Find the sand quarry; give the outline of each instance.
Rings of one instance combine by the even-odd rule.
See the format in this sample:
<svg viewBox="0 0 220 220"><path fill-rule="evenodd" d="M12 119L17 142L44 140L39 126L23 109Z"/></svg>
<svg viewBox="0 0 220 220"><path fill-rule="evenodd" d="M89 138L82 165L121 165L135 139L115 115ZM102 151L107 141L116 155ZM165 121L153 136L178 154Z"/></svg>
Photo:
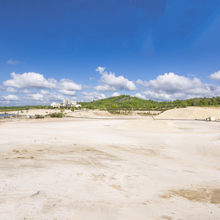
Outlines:
<svg viewBox="0 0 220 220"><path fill-rule="evenodd" d="M159 220L212 219L216 220L220 219L220 122L172 120L154 120L150 117L124 118L66 118L57 119L48 118L42 119L26 119L0 120L0 127L0 220L42 220L127 220Z"/></svg>

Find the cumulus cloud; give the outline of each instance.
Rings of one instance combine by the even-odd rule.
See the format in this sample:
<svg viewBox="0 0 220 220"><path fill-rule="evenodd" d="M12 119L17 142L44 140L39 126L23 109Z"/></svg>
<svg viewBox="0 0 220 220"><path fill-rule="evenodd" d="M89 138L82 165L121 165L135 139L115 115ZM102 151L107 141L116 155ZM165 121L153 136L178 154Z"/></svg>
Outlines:
<svg viewBox="0 0 220 220"><path fill-rule="evenodd" d="M44 96L41 94L38 93L34 94L27 94L27 98L31 100L38 101L43 101Z"/></svg>
<svg viewBox="0 0 220 220"><path fill-rule="evenodd" d="M63 90L59 90L59 92L66 95L75 96L76 92L75 94L75 91Z"/></svg>
<svg viewBox="0 0 220 220"><path fill-rule="evenodd" d="M104 85L99 85L94 88L98 91L104 91L102 92L109 91L115 91L118 89L114 87L106 84L102 84Z"/></svg>
<svg viewBox="0 0 220 220"><path fill-rule="evenodd" d="M101 74L101 78L99 81L99 85L94 88L98 91L109 91L124 90L133 91L137 89L133 82L131 81L130 81L122 76L115 77L117 76L114 75L116 74L111 72L109 73L105 71L105 67L99 67L95 70L97 71Z"/></svg>
<svg viewBox="0 0 220 220"><path fill-rule="evenodd" d="M89 79L91 81L95 79L96 78L92 77Z"/></svg>
<svg viewBox="0 0 220 220"><path fill-rule="evenodd" d="M143 99L147 99L146 98L145 96L140 94L141 93L137 93L133 96Z"/></svg>
<svg viewBox="0 0 220 220"><path fill-rule="evenodd" d="M43 75L38 73L32 72L25 73L21 74L17 74L13 72L11 75L12 79L10 79L4 82L3 83L4 86L8 86L17 88L22 89L36 88L39 89L62 89L74 91L77 90L82 90L82 85L77 84L71 80L67 79L61 79L60 82L52 78L48 79L49 80L45 79Z"/></svg>
<svg viewBox="0 0 220 220"><path fill-rule="evenodd" d="M50 93L50 92L46 90L42 90L39 92L43 95L49 95Z"/></svg>
<svg viewBox="0 0 220 220"><path fill-rule="evenodd" d="M13 89L15 88L9 87L6 89L6 92L13 93L18 93L17 90Z"/></svg>
<svg viewBox="0 0 220 220"><path fill-rule="evenodd" d="M20 91L25 94L31 93L29 90L25 89Z"/></svg>
<svg viewBox="0 0 220 220"><path fill-rule="evenodd" d="M82 85L78 84L77 84L71 80L67 79L61 79L59 84L58 87L58 88L68 90L74 91L78 91L82 90Z"/></svg>
<svg viewBox="0 0 220 220"><path fill-rule="evenodd" d="M6 62L8 63L6 64L9 64L14 65L19 63L19 61L15 60L14 61L10 60Z"/></svg>
<svg viewBox="0 0 220 220"><path fill-rule="evenodd" d="M143 86L147 86L148 84L148 82L147 81L143 81L140 79L139 78L136 82L137 84Z"/></svg>
<svg viewBox="0 0 220 220"><path fill-rule="evenodd" d="M57 81L54 79L50 79L46 80L42 74L31 72L21 74L17 74L14 72L10 74L13 79L8 80L4 82L3 83L4 86L10 86L15 87L20 89L37 88L45 88L52 89L57 87Z"/></svg>
<svg viewBox="0 0 220 220"><path fill-rule="evenodd" d="M48 100L51 101L63 101L66 97L61 94L58 94L54 92L55 93L50 93L47 97Z"/></svg>
<svg viewBox="0 0 220 220"><path fill-rule="evenodd" d="M120 93L118 92L116 92L112 94L112 97L120 96Z"/></svg>
<svg viewBox="0 0 220 220"><path fill-rule="evenodd" d="M97 67L96 71L100 73L101 74L105 71L106 67L99 67L101 66Z"/></svg>
<svg viewBox="0 0 220 220"><path fill-rule="evenodd" d="M16 101L20 99L15 95L9 95L7 96L3 96L4 100L12 101Z"/></svg>
<svg viewBox="0 0 220 220"><path fill-rule="evenodd" d="M90 101L102 99L106 98L105 94L101 94L97 92L89 92L91 93L86 92L82 92L84 102L85 101Z"/></svg>
<svg viewBox="0 0 220 220"><path fill-rule="evenodd" d="M216 72L210 75L210 78L213 80L220 81L220 71L219 71L217 72Z"/></svg>
<svg viewBox="0 0 220 220"><path fill-rule="evenodd" d="M4 87L0 85L0 90L5 90L5 88Z"/></svg>
<svg viewBox="0 0 220 220"><path fill-rule="evenodd" d="M94 88L90 85L91 86L83 85L83 88L88 89L92 89Z"/></svg>
<svg viewBox="0 0 220 220"><path fill-rule="evenodd" d="M197 97L210 97L218 95L220 91L220 87L214 85L206 84L202 83L199 79L195 77L192 79L189 78L184 76L180 76L173 73L165 73L164 75L160 75L155 79L148 82L146 81L138 80L137 83L148 88L148 90L138 95L140 95L146 99L152 99L161 101L164 100L166 101L178 99L187 99Z"/></svg>

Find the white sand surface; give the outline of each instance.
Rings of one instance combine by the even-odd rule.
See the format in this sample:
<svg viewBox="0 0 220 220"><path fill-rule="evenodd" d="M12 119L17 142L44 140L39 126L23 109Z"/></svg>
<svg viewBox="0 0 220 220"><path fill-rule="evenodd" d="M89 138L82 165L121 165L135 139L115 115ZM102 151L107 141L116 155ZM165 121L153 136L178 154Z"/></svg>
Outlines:
<svg viewBox="0 0 220 220"><path fill-rule="evenodd" d="M9 122L0 122L0 219L15 220L33 219L54 220L98 220L122 220L191 219L195 220L220 219L220 123L213 122L191 121L118 120L64 118L59 119L28 120Z"/></svg>
<svg viewBox="0 0 220 220"><path fill-rule="evenodd" d="M216 120L220 120L220 107L186 107L188 108L184 108L174 109L168 110L164 112L157 116L156 117L156 118L161 119L205 119L210 117L214 117Z"/></svg>
<svg viewBox="0 0 220 220"><path fill-rule="evenodd" d="M52 113L56 113L54 112L59 113L60 111L61 110L53 109L29 109L31 110L16 111L12 111L8 112L8 114L12 114L27 115L35 116L36 114L39 115L47 115ZM69 112L70 114L71 110L63 110L63 112L68 114ZM4 114L4 112L1 113Z"/></svg>
<svg viewBox="0 0 220 220"><path fill-rule="evenodd" d="M102 111L97 109L95 110L90 110L86 109L88 110L76 110L73 112L68 112L67 115L68 116L79 118L101 118L99 119L108 118L143 118L143 116L138 115L136 111L133 111L132 114L127 115L119 114L112 114L107 111ZM146 117L145 115L144 117Z"/></svg>

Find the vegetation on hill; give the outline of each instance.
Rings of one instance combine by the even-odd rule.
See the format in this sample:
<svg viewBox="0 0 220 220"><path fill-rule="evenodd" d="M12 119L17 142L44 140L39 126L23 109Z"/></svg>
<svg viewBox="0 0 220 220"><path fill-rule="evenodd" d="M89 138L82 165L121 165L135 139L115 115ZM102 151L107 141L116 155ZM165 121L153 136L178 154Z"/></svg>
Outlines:
<svg viewBox="0 0 220 220"><path fill-rule="evenodd" d="M82 108L97 109L105 110L103 109L112 110L124 109L129 110L159 110L163 111L168 109L177 108L181 108L189 106L219 106L220 104L220 97L206 98L197 98L185 100L178 100L166 102L164 101L160 102L151 100L146 100L135 97L132 97L128 95L120 95L120 96L108 98L90 102L80 102Z"/></svg>
<svg viewBox="0 0 220 220"><path fill-rule="evenodd" d="M82 102L78 103L81 104L83 108L94 109L107 110L112 113L112 111L121 110L152 110L163 111L174 108L183 108L189 106L201 106L205 107L212 106L220 106L220 97L206 98L196 98L185 100L178 100L165 102L165 101L160 102L151 100L146 100L135 97L132 97L128 95L120 95L120 96L97 100L98 101L86 102ZM40 105L36 106L18 106L4 107L0 107L0 112L19 111L24 110L28 111L30 109L55 109L51 106L45 106ZM70 107L66 107L68 109L72 109ZM65 108L63 106L62 109ZM74 108L72 108L73 112Z"/></svg>

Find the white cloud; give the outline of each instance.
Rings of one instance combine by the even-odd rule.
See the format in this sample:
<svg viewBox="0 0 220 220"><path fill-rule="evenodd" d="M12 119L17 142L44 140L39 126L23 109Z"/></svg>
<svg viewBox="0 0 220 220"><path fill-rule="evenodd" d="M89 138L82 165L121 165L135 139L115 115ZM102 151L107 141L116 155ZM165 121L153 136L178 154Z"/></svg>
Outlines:
<svg viewBox="0 0 220 220"><path fill-rule="evenodd" d="M43 95L49 95L50 93L50 92L46 90L42 90L39 92Z"/></svg>
<svg viewBox="0 0 220 220"><path fill-rule="evenodd" d="M51 101L63 101L66 97L61 94L58 94L54 92L55 93L50 93L47 97L48 100Z"/></svg>
<svg viewBox="0 0 220 220"><path fill-rule="evenodd" d="M27 94L27 98L31 100L38 101L43 101L44 96L41 94L38 93L34 94Z"/></svg>
<svg viewBox="0 0 220 220"><path fill-rule="evenodd" d="M111 91L122 90L126 90L133 91L137 89L133 82L131 81L130 81L122 76L115 77L117 76L114 75L116 74L111 72L109 73L105 71L105 67L99 67L95 70L97 71L102 75L100 80L99 81L100 85L99 85L94 88L98 91Z"/></svg>
<svg viewBox="0 0 220 220"><path fill-rule="evenodd" d="M145 81L144 84L146 86L150 89L156 91L164 91L168 93L173 93L178 91L182 91L191 90L195 88L199 88L203 87L204 84L197 78L195 78L191 79L184 76L180 76L173 73L166 73L163 75L159 75L155 80L151 80L148 82Z"/></svg>
<svg viewBox="0 0 220 220"><path fill-rule="evenodd" d="M31 93L29 90L25 89L26 90L21 90L22 93L26 94Z"/></svg>
<svg viewBox="0 0 220 220"><path fill-rule="evenodd" d="M97 67L96 71L100 73L101 75L103 73L106 68L107 67L99 67L101 66Z"/></svg>
<svg viewBox="0 0 220 220"><path fill-rule="evenodd" d="M116 92L112 94L112 97L120 96L120 93L118 92Z"/></svg>
<svg viewBox="0 0 220 220"><path fill-rule="evenodd" d="M217 72L216 72L210 75L210 78L217 81L220 81L220 71L219 71Z"/></svg>
<svg viewBox="0 0 220 220"><path fill-rule="evenodd" d="M20 89L35 88L45 88L52 89L57 87L57 81L54 79L50 79L46 80L42 74L31 72L21 74L17 74L13 72L12 74L11 72L11 76L13 79L8 80L4 82L3 83L4 86L10 86L15 87Z"/></svg>
<svg viewBox="0 0 220 220"><path fill-rule="evenodd" d="M141 93L136 93L135 96L136 97L143 99L147 99L146 98L145 96L140 94Z"/></svg>
<svg viewBox="0 0 220 220"><path fill-rule="evenodd" d="M14 61L10 60L6 62L8 63L6 64L9 64L14 65L19 63L19 61L15 60Z"/></svg>
<svg viewBox="0 0 220 220"><path fill-rule="evenodd" d="M164 75L160 75L155 79L148 82L146 81L138 80L137 83L144 86L148 88L148 90L138 95L140 95L146 99L152 99L161 101L164 100L166 101L180 99L188 99L196 97L211 97L219 95L220 89L220 87L214 85L206 84L203 83L197 78L196 77L192 79L189 78L184 76L180 76L173 73L168 73L170 74L165 73Z"/></svg>
<svg viewBox="0 0 220 220"><path fill-rule="evenodd" d="M63 90L59 90L59 92L66 95L75 96L76 92L75 94L75 91Z"/></svg>
<svg viewBox="0 0 220 220"><path fill-rule="evenodd" d="M7 96L3 96L4 100L12 101L16 101L20 99L15 95L9 95Z"/></svg>
<svg viewBox="0 0 220 220"><path fill-rule="evenodd" d="M0 85L0 90L5 90L5 88L4 87Z"/></svg>
<svg viewBox="0 0 220 220"><path fill-rule="evenodd" d="M89 79L91 81L95 79L96 78L92 77Z"/></svg>
<svg viewBox="0 0 220 220"><path fill-rule="evenodd" d="M77 84L71 80L67 79L61 79L59 84L58 87L58 88L66 90L71 90L71 91L75 90L73 91L78 91L82 90L82 85L78 84Z"/></svg>
<svg viewBox="0 0 220 220"><path fill-rule="evenodd" d="M13 72L12 74L11 72L11 76L13 79L8 80L4 82L3 83L4 86L8 86L15 87L21 89L35 88L40 89L40 88L49 89L72 90L70 91L77 90L82 90L82 85L77 84L71 80L67 79L61 79L60 82L52 78L48 79L48 80L44 78L44 77L42 74L31 72L21 74L17 74Z"/></svg>
<svg viewBox="0 0 220 220"><path fill-rule="evenodd" d="M139 85L146 86L148 85L148 82L147 81L143 81L140 79L139 79L135 82Z"/></svg>
<svg viewBox="0 0 220 220"><path fill-rule="evenodd" d="M84 102L85 101L90 101L102 99L106 98L107 97L103 94L101 94L97 92L92 92L88 93L86 92L82 92Z"/></svg>
<svg viewBox="0 0 220 220"><path fill-rule="evenodd" d="M9 87L6 89L6 92L13 93L18 93L17 90L13 89L15 88Z"/></svg>
<svg viewBox="0 0 220 220"><path fill-rule="evenodd" d="M99 85L94 88L98 91L104 91L102 92L109 91L115 91L118 89L114 87L106 84L102 84L104 85Z"/></svg>
<svg viewBox="0 0 220 220"><path fill-rule="evenodd" d="M91 86L83 85L83 88L88 89L93 89L93 87Z"/></svg>

